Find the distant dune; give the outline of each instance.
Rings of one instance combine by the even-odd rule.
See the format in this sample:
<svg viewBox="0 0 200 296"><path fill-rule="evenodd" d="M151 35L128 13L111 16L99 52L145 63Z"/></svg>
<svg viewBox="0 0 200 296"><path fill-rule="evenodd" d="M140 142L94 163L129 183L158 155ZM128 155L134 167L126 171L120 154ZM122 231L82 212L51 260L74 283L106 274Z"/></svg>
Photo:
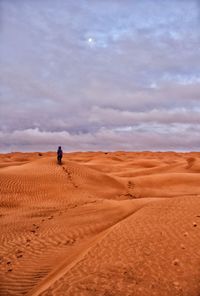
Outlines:
<svg viewBox="0 0 200 296"><path fill-rule="evenodd" d="M145 152L141 153L121 152L106 153L102 152L81 152L65 154L62 165L56 164L56 154L51 153L15 153L0 155L0 296L32 295L55 296L69 295L74 296L127 296L154 296L200 296L200 153L157 153Z"/></svg>

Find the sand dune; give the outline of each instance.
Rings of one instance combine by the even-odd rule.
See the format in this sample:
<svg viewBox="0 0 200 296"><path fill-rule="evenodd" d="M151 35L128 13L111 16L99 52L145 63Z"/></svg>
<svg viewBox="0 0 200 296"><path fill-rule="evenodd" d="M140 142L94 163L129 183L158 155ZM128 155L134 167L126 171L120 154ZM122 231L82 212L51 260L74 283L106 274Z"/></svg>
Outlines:
<svg viewBox="0 0 200 296"><path fill-rule="evenodd" d="M153 153L149 152L137 153L119 152L114 153L94 152L65 154L62 166L57 165L55 153L14 153L0 156L0 295L101 295L173 295L198 296L200 292L200 192L200 153Z"/></svg>

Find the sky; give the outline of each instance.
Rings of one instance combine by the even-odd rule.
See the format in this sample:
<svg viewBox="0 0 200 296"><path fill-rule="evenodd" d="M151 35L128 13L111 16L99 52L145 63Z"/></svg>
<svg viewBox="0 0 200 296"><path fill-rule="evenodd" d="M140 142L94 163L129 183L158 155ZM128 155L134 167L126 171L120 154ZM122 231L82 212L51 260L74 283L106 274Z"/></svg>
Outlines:
<svg viewBox="0 0 200 296"><path fill-rule="evenodd" d="M64 151L114 151L118 150L133 151L200 151L200 0L76 0L0 0L0 152L29 151L48 151L56 150L58 145L62 146Z"/></svg>

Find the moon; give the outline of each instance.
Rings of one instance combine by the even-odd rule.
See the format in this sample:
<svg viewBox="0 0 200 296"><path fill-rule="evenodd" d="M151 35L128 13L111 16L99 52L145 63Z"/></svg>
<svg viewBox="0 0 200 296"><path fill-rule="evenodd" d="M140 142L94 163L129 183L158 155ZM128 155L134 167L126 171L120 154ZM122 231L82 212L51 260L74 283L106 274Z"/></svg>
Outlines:
<svg viewBox="0 0 200 296"><path fill-rule="evenodd" d="M95 45L95 39L91 37L90 36L87 40L87 42L90 47L94 47Z"/></svg>

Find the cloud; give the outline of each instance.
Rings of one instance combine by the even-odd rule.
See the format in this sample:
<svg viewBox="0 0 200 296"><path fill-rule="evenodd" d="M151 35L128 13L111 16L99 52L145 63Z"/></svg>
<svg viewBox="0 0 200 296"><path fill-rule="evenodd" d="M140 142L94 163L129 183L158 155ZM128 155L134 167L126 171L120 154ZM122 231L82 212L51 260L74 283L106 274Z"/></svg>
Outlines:
<svg viewBox="0 0 200 296"><path fill-rule="evenodd" d="M154 109L149 111L137 112L123 111L116 109L106 108L94 107L90 114L89 121L94 124L102 125L103 124L108 127L116 127L131 126L144 124L156 124L160 125L161 124L166 125L179 123L177 124L200 124L200 110L188 110L183 108L181 109L175 109L169 110L163 109L157 110L159 109Z"/></svg>
<svg viewBox="0 0 200 296"><path fill-rule="evenodd" d="M57 146L57 142L68 143L67 149L118 149L121 145L123 149L169 149L169 143L165 141L167 129L169 134L176 129L176 136L171 144L174 149L181 149L181 142L175 145L175 141L183 131L190 141L183 143L183 149L193 149L190 143L196 144L196 127L199 123L200 97L200 85L199 16L198 1L146 1L115 0L103 1L52 1L24 1L2 0L0 4L1 25L0 30L0 127L2 143L1 151L13 149L21 150L39 147L44 150ZM137 145L131 143L132 133L137 139ZM88 44L88 37L95 40L93 47ZM26 142L29 137L35 140ZM154 144L150 143L153 137Z"/></svg>
<svg viewBox="0 0 200 296"><path fill-rule="evenodd" d="M157 130L145 127L141 128L124 129L122 130L102 128L94 133L89 133L71 134L65 131L61 132L46 132L35 129L31 129L20 131L15 131L11 133L6 133L0 132L0 147L2 151L16 151L20 146L22 151L46 151L53 150L55 151L58 145L62 145L64 151L86 151L90 150L97 151L101 150L105 151L122 150L132 151L151 150L155 151L158 150L162 151L167 150L176 150L180 151L189 150L198 150L199 144L198 136L200 131L200 124L194 131L190 125L185 125L184 128L177 125L163 130L162 125L159 130L157 125Z"/></svg>

